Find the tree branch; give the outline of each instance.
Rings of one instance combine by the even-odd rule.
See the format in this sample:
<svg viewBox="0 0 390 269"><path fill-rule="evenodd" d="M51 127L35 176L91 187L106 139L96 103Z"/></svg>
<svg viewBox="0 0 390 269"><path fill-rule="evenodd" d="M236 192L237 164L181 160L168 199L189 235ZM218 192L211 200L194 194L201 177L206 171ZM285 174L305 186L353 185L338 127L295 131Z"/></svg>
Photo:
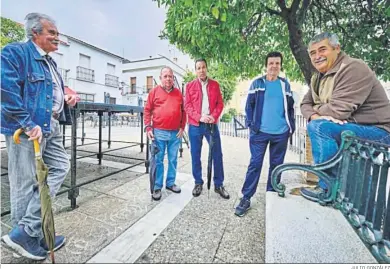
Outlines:
<svg viewBox="0 0 390 269"><path fill-rule="evenodd" d="M299 24L299 25L303 25L302 24L305 19L307 12L307 11L311 5L311 0L303 0L302 5L302 6L299 10L297 16L297 20Z"/></svg>
<svg viewBox="0 0 390 269"><path fill-rule="evenodd" d="M262 17L260 12L256 12L256 14L255 12L249 20L249 24L250 23L245 30L246 34L246 36L247 36L252 33L254 29L258 26L261 21L261 19ZM253 22L251 22L254 18L257 14L257 17L255 21Z"/></svg>
<svg viewBox="0 0 390 269"><path fill-rule="evenodd" d="M292 14L296 14L298 10L300 2L302 1L300 0L293 0L293 4L292 2L290 9Z"/></svg>
<svg viewBox="0 0 390 269"><path fill-rule="evenodd" d="M285 0L277 0L277 3L279 7L280 7L282 11L286 9L287 9Z"/></svg>
<svg viewBox="0 0 390 269"><path fill-rule="evenodd" d="M279 12L270 8L266 6L264 6L265 10L271 15L281 16L281 12Z"/></svg>
<svg viewBox="0 0 390 269"><path fill-rule="evenodd" d="M330 9L331 8L325 7L326 6L322 5L321 0L313 2L313 5L317 7L317 8L322 10L328 13L334 17L336 25L342 32L344 36L348 36L348 34L344 27L341 26L339 22L339 19L335 11Z"/></svg>
<svg viewBox="0 0 390 269"><path fill-rule="evenodd" d="M251 34L256 31L257 27L261 21L262 17L262 11L258 11L254 13L248 21L248 26L244 29L242 31L243 37L245 38ZM271 16L273 15L277 16L281 16L281 12L279 12L268 7L263 4L261 4L261 5L267 13L268 12ZM255 17L256 16L258 17L253 21Z"/></svg>

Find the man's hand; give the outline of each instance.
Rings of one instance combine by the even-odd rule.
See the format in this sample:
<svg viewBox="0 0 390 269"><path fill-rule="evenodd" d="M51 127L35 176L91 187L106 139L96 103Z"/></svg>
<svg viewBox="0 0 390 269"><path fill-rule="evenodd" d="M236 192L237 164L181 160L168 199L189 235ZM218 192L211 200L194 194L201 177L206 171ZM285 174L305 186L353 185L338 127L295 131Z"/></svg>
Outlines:
<svg viewBox="0 0 390 269"><path fill-rule="evenodd" d="M208 115L202 115L201 120L200 118L200 122L209 123L213 123L211 122L213 119L213 117Z"/></svg>
<svg viewBox="0 0 390 269"><path fill-rule="evenodd" d="M181 127L178 132L176 137L178 138L182 138L184 131Z"/></svg>
<svg viewBox="0 0 390 269"><path fill-rule="evenodd" d="M209 124L210 123L214 123L215 121L214 117L210 115L208 115L210 120Z"/></svg>
<svg viewBox="0 0 390 269"><path fill-rule="evenodd" d="M29 139L27 140L31 141L37 139L40 144L42 139L42 134L41 127L37 125L37 126L30 130L31 131L25 132L28 137L29 135Z"/></svg>
<svg viewBox="0 0 390 269"><path fill-rule="evenodd" d="M315 120L321 117L319 114L313 114L310 118L310 120Z"/></svg>
<svg viewBox="0 0 390 269"><path fill-rule="evenodd" d="M314 120L322 119L334 122L334 123L342 125L346 123L349 123L345 120L339 120L334 118L330 116L318 116L320 117L316 117Z"/></svg>
<svg viewBox="0 0 390 269"><path fill-rule="evenodd" d="M148 139L153 140L154 140L154 138L153 131L151 130L149 131L147 131L147 135Z"/></svg>
<svg viewBox="0 0 390 269"><path fill-rule="evenodd" d="M73 94L70 95L66 94L65 93L64 98L65 102L70 106L75 106L77 102L77 96Z"/></svg>

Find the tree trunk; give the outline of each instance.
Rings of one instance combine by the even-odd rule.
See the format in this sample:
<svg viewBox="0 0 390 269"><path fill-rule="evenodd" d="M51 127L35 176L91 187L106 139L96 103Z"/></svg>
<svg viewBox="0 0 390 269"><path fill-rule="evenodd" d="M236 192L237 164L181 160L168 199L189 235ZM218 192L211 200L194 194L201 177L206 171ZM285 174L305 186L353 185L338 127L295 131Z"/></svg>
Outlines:
<svg viewBox="0 0 390 269"><path fill-rule="evenodd" d="M289 42L290 48L297 62L299 67L304 75L306 83L310 86L310 81L314 68L312 65L309 55L307 51L307 46L303 43L302 32L296 20L295 16L287 19L287 23L289 32Z"/></svg>

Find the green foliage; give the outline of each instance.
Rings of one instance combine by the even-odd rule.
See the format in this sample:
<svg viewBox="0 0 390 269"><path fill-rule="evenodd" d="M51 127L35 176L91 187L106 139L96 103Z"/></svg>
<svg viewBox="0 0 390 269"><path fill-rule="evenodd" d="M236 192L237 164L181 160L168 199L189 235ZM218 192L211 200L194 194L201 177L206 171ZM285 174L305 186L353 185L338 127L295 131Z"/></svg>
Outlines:
<svg viewBox="0 0 390 269"><path fill-rule="evenodd" d="M374 71L385 79L390 79L390 30L389 7L384 0L363 1L359 0L298 0L294 1L256 0L204 0L200 1L190 0L157 0L159 4L168 8L166 21L162 36L182 50L195 58L202 57L216 62L225 66L237 76L245 78L252 77L264 72L263 60L268 52L277 50L282 52L284 56L284 69L289 79L303 81L303 73L311 72L312 68L306 53L306 45L314 34L325 31L336 32L340 38L342 49L352 56L360 58L367 62ZM292 3L298 3L298 6L292 7ZM302 60L297 62L296 57Z"/></svg>
<svg viewBox="0 0 390 269"><path fill-rule="evenodd" d="M184 76L183 78L183 82L186 83L187 83L195 79L196 77L197 76L193 73L189 71L187 71Z"/></svg>
<svg viewBox="0 0 390 269"><path fill-rule="evenodd" d="M25 35L23 27L19 24L9 19L2 17L1 18L1 38L0 43L2 48L3 47L9 43L14 42L19 42L24 40Z"/></svg>
<svg viewBox="0 0 390 269"><path fill-rule="evenodd" d="M234 108L230 108L228 111L229 114L233 117L237 116L237 114L238 114L236 109Z"/></svg>
<svg viewBox="0 0 390 269"><path fill-rule="evenodd" d="M232 120L232 115L228 113L225 113L221 118L221 122L231 122Z"/></svg>

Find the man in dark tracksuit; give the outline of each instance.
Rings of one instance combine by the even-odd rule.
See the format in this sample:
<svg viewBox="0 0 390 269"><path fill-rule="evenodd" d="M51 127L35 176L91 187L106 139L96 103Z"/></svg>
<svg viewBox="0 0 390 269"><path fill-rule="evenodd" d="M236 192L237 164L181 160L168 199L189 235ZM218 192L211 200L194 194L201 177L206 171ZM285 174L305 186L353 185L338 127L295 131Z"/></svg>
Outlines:
<svg viewBox="0 0 390 269"><path fill-rule="evenodd" d="M289 84L287 80L278 76L281 70L283 58L281 53L277 52L272 52L267 55L265 63L267 70L267 74L262 77L255 78L250 86L246 105L246 124L250 131L250 144L251 158L242 190L243 197L236 208L235 213L238 216L244 216L247 211L250 207L250 199L255 194L259 180L264 157L268 145L269 143L270 163L267 186L267 191L274 191L271 184L271 173L275 167L283 163L287 147L288 139L295 129L294 112L294 102Z"/></svg>

